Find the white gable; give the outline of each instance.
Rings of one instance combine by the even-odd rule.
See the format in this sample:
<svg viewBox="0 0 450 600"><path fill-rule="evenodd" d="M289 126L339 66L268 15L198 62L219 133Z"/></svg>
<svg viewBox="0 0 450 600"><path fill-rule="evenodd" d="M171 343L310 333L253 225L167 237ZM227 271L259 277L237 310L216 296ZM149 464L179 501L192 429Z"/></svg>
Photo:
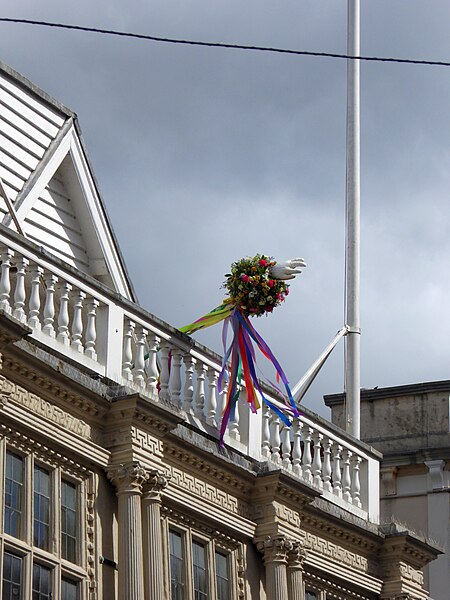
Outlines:
<svg viewBox="0 0 450 600"><path fill-rule="evenodd" d="M4 65L0 70L0 221L3 225L17 229L1 190L8 196L22 232L31 241L43 247L51 253L83 272L94 277L129 299L133 299L132 287L129 281L102 202L97 189L76 125L76 115L50 99Z"/></svg>
<svg viewBox="0 0 450 600"><path fill-rule="evenodd" d="M79 220L76 215L75 204L72 200L70 192L65 182L63 164L61 166L41 193L36 201L32 205L24 220L23 228L27 238L52 252L73 266L86 273L93 274L89 262L89 256Z"/></svg>

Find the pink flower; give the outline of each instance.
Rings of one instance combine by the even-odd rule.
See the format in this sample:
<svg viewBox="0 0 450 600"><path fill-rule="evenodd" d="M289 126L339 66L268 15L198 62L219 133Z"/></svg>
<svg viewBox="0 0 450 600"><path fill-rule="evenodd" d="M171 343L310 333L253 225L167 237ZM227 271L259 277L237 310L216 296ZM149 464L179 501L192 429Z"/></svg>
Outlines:
<svg viewBox="0 0 450 600"><path fill-rule="evenodd" d="M290 289L286 288L285 293L286 296L289 295L289 290Z"/></svg>
<svg viewBox="0 0 450 600"><path fill-rule="evenodd" d="M280 300L280 301L284 299L283 295L280 293L278 293L277 296L278 300Z"/></svg>
<svg viewBox="0 0 450 600"><path fill-rule="evenodd" d="M249 281L249 276L245 274L242 274L241 276L241 280L246 283L247 282Z"/></svg>
<svg viewBox="0 0 450 600"><path fill-rule="evenodd" d="M274 285L274 281L272 280L268 280L268 284L271 289Z"/></svg>
<svg viewBox="0 0 450 600"><path fill-rule="evenodd" d="M259 261L259 265L265 267L266 267L268 263L267 262L265 259L260 259Z"/></svg>

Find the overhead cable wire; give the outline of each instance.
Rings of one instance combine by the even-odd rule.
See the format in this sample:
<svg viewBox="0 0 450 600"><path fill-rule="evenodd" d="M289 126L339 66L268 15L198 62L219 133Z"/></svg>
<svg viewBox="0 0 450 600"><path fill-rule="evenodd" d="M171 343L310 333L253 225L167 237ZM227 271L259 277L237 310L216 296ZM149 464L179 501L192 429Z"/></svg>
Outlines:
<svg viewBox="0 0 450 600"><path fill-rule="evenodd" d="M407 64L450 67L450 62L429 60L396 58L390 57L362 56L353 56L345 54L325 52L305 51L281 48L217 42L208 42L183 39L160 37L143 34L98 28L84 26L25 19L21 19L0 17L0 22L40 26L80 31L145 40L165 43L241 50L275 53L292 55L344 59L353 59L363 61Z"/></svg>

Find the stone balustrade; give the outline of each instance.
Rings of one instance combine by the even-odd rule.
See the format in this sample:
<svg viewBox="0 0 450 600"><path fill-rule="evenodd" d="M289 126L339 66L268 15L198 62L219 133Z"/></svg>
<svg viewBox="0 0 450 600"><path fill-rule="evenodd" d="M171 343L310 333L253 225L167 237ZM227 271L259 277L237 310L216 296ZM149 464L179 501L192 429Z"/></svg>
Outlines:
<svg viewBox="0 0 450 600"><path fill-rule="evenodd" d="M90 277L67 265L13 232L3 230L0 234L0 309L29 326L32 330L31 337L84 366L98 376L135 390L155 401L169 402L183 412L187 421L199 429L216 437L226 393L218 391L218 377L221 367L221 357ZM318 489L324 497L363 518L378 520L378 480L379 462L377 453L306 409L302 409L302 415L288 428L265 406L255 415L249 415L244 389L234 419L230 421L225 440L227 444L257 460L266 462L269 469L282 469ZM268 398L273 399L272 390L265 389Z"/></svg>

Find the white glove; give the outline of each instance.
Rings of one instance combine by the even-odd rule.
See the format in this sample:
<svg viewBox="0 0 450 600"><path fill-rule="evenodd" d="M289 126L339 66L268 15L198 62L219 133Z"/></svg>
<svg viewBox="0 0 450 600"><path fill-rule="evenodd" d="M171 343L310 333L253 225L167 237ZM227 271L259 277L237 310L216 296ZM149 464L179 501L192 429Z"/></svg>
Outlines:
<svg viewBox="0 0 450 600"><path fill-rule="evenodd" d="M282 262L278 262L272 267L271 267L269 272L271 277L275 279L282 280L287 280L294 279L297 274L301 273L301 270L296 267L306 267L305 259L299 258L292 259Z"/></svg>

